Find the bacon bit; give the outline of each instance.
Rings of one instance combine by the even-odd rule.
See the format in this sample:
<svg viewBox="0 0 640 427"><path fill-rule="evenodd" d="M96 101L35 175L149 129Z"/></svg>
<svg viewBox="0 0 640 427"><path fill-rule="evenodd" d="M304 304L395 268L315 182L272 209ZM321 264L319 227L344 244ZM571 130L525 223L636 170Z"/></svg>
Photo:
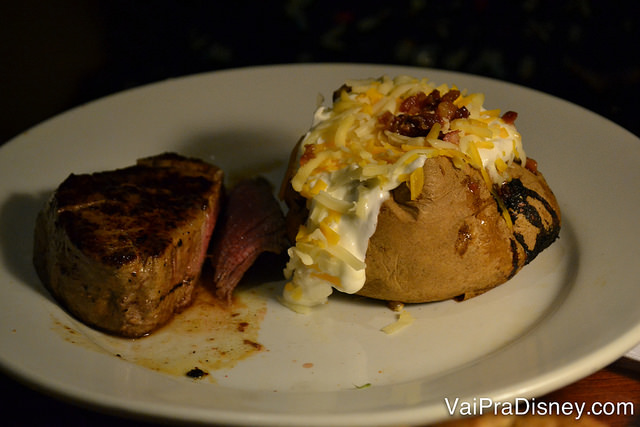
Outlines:
<svg viewBox="0 0 640 427"><path fill-rule="evenodd" d="M446 94L442 96L442 102L449 102L453 103L460 95L460 91L456 89L450 89Z"/></svg>
<svg viewBox="0 0 640 427"><path fill-rule="evenodd" d="M423 109L427 109L433 111L435 110L438 104L441 100L442 99L439 91L436 89L431 92L427 95Z"/></svg>
<svg viewBox="0 0 640 427"><path fill-rule="evenodd" d="M525 166L525 168L533 173L537 173L538 169L537 161L531 158L527 158Z"/></svg>
<svg viewBox="0 0 640 427"><path fill-rule="evenodd" d="M459 119L465 119L469 117L470 116L470 112L468 110L465 106L461 106L456 112L456 113L452 119L452 120Z"/></svg>
<svg viewBox="0 0 640 427"><path fill-rule="evenodd" d="M411 96L407 98L402 102L398 108L398 111L409 114L418 114L425 106L427 99L427 95L423 92L419 92L418 94Z"/></svg>
<svg viewBox="0 0 640 427"><path fill-rule="evenodd" d="M464 107L459 108L453 103L460 95L460 91L453 89L441 96L439 90L434 90L428 94L420 92L403 100L398 107L400 114L396 116L389 112L384 113L377 119L383 129L406 136L413 137L427 136L433 125L437 123L444 124L445 122L460 118L465 118L469 117L469 111Z"/></svg>
<svg viewBox="0 0 640 427"><path fill-rule="evenodd" d="M312 159L316 157L315 150L315 144L310 144L305 146L305 150L300 159L300 163L301 167L303 165Z"/></svg>
<svg viewBox="0 0 640 427"><path fill-rule="evenodd" d="M443 141L449 142L458 145L460 141L460 137L459 130L455 130L447 133L440 137Z"/></svg>
<svg viewBox="0 0 640 427"><path fill-rule="evenodd" d="M513 124L517 118L518 114L517 112L512 111L508 111L503 114L502 119L505 123L509 124Z"/></svg>
<svg viewBox="0 0 640 427"><path fill-rule="evenodd" d="M381 126L383 129L387 129L391 127L393 124L395 116L391 113L392 112L386 111L384 113L379 116L378 117L378 122Z"/></svg>
<svg viewBox="0 0 640 427"><path fill-rule="evenodd" d="M438 116L447 120L451 120L456 113L458 108L453 102L447 101L441 101L437 107L436 112Z"/></svg>
<svg viewBox="0 0 640 427"><path fill-rule="evenodd" d="M405 136L413 137L426 136L429 132L435 123L441 123L439 116L437 114L429 112L423 112L419 115L415 115L403 114L396 117L394 121L394 125L391 130Z"/></svg>

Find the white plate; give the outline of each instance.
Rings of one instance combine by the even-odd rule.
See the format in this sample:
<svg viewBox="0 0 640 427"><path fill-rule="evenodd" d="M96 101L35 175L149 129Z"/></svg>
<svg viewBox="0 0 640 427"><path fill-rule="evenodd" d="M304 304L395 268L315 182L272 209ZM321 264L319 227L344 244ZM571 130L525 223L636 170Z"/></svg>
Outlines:
<svg viewBox="0 0 640 427"><path fill-rule="evenodd" d="M434 70L388 66L328 64L262 67L210 73L161 82L105 98L70 111L29 130L0 149L0 366L22 379L64 398L105 410L171 420L258 425L381 425L426 423L448 417L444 398L468 400L490 398L500 401L541 395L581 378L615 360L640 341L640 264L637 257L640 167L640 143L632 134L588 111L542 93L484 78ZM516 111L527 154L537 159L563 209L562 237L509 283L465 303L446 302L409 307L417 322L396 335L387 336L378 329L393 320L393 314L383 306L334 297L328 306L308 316L293 314L267 295L267 315L261 325L259 341L268 349L246 359L227 371L213 372L214 383L162 374L62 338L54 323L87 332L54 303L38 281L31 264L31 240L35 216L48 194L71 172L82 173L130 165L136 158L170 150L214 161L232 177L256 170L279 182L289 150L310 123L319 92L328 97L346 79L386 75L409 74L487 94L486 106Z"/></svg>

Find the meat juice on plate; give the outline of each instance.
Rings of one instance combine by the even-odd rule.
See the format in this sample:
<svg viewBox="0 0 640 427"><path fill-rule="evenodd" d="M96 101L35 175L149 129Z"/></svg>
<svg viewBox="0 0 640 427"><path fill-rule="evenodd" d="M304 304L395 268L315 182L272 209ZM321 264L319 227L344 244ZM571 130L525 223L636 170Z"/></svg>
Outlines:
<svg viewBox="0 0 640 427"><path fill-rule="evenodd" d="M162 373L215 382L215 378L210 373L214 371L233 368L238 362L267 349L258 340L261 323L267 311L266 299L263 294L265 287L246 287L238 290L231 306L226 306L214 297L204 286L200 285L192 305L177 315L164 327L143 338L131 339L117 337L96 331L75 320L71 327L68 319L54 318L54 330L69 342L112 355L121 359Z"/></svg>

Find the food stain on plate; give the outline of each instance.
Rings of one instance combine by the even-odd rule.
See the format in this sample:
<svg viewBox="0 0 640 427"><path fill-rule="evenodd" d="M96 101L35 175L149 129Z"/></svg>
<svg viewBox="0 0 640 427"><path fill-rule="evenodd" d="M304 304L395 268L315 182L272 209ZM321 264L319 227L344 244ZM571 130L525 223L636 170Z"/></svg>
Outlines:
<svg viewBox="0 0 640 427"><path fill-rule="evenodd" d="M63 321L54 317L53 329L67 341L94 350L103 352L136 364L162 373L215 382L210 372L223 369L231 369L239 362L259 352L268 351L259 341L260 326L267 312L267 297L259 289L252 287L238 289L231 305L227 306L220 302L203 286L199 284L193 304L177 315L165 326L145 337L134 339L122 338L102 333L73 320L73 327L67 320Z"/></svg>

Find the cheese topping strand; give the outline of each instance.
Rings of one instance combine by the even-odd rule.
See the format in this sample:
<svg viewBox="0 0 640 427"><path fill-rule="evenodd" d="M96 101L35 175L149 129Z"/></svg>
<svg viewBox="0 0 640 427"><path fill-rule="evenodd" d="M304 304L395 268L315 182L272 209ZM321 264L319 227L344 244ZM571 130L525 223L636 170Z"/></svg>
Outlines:
<svg viewBox="0 0 640 427"><path fill-rule="evenodd" d="M295 245L288 250L290 259L284 272L288 281L283 292L283 303L297 311L326 302L334 288L347 293L357 293L365 283L365 258L369 239L375 231L380 208L392 190L404 183L409 186L412 199L420 195L424 176L415 171L422 168L426 159L438 156L449 156L456 166L466 162L481 172L488 186L499 185L507 180L506 169L515 161L525 164L526 158L519 135L511 120L507 121L500 117L500 110L484 110L484 94L467 95L445 85L438 86L427 80L401 76L394 78L384 76L378 79L348 80L330 107L320 107L316 110L312 127L303 139L298 152L298 167L291 181L292 187L308 200L309 216L306 224L300 228ZM430 105L435 109L433 114L423 108Z"/></svg>

